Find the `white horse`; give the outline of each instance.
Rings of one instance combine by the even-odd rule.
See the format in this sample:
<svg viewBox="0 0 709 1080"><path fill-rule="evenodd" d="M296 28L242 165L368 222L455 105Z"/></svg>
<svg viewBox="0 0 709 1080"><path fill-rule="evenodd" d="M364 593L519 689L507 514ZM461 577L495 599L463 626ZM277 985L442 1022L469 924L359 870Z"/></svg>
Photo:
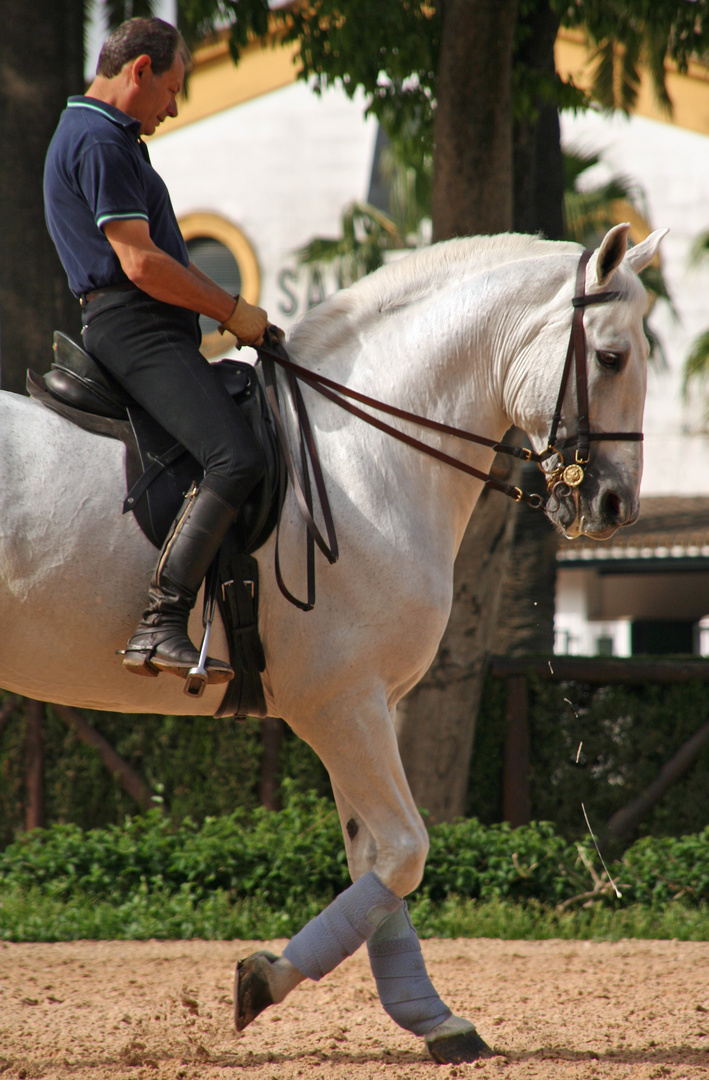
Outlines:
<svg viewBox="0 0 709 1080"><path fill-rule="evenodd" d="M258 954L239 966L236 1025L243 1027L269 1003L281 1000L304 976L318 978L367 939L382 1001L397 1023L422 1036L437 1061L471 1060L489 1051L468 1022L451 1016L429 983L401 900L420 883L427 853L427 835L402 769L392 719L397 702L421 677L434 658L451 606L454 558L483 484L369 427L304 385L342 552L335 566L319 559L317 606L307 615L287 603L274 584L274 538L257 552L261 580L260 629L267 662L263 683L269 715L282 717L317 753L331 776L354 885L293 939L283 959ZM498 440L512 423L526 432L537 452L545 448L569 339L580 252L578 245L507 235L450 241L419 252L377 272L310 312L291 334L288 353L300 364L400 408ZM137 623L157 554L130 515L121 515L124 479L122 444L83 431L21 396L0 394L0 686L36 699L110 711L212 715L224 689L209 687L201 699L186 698L175 678L137 679L125 671L118 653ZM654 258L663 231L627 250L627 225L611 229L585 269L585 292L592 297L612 285L616 301L589 307L585 315L590 426L593 433L632 433L641 431L648 351L642 321L647 296L635 275ZM640 441L593 441L583 483L574 489L561 485L547 512L569 537L583 534L602 539L637 517L642 458ZM285 579L296 592L303 579L304 529L291 488L281 518L281 561ZM494 451L430 432L427 441L483 471L489 470ZM574 375L566 388L558 443L578 432ZM224 636L216 627L210 652L226 659Z"/></svg>

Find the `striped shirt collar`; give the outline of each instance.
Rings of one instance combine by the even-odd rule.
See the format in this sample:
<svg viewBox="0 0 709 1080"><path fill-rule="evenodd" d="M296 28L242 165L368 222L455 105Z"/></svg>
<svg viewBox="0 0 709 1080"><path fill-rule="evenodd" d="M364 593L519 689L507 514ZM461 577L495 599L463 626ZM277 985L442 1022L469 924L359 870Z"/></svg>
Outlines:
<svg viewBox="0 0 709 1080"><path fill-rule="evenodd" d="M72 96L67 100L67 109L86 109L100 114L115 124L122 127L138 136L140 135L141 122L114 106L101 100L85 96Z"/></svg>

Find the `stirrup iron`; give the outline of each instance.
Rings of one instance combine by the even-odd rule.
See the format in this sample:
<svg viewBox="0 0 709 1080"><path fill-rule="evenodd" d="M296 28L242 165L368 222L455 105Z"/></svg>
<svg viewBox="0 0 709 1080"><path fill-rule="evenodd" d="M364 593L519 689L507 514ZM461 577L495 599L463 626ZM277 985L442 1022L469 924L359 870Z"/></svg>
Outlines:
<svg viewBox="0 0 709 1080"><path fill-rule="evenodd" d="M183 691L186 695L199 698L203 695L205 687L209 681L209 673L207 669L208 649L211 630L215 612L218 581L217 568L219 558L215 558L209 569L205 582L205 593L203 611L203 622L204 632L197 665L190 670L185 680Z"/></svg>

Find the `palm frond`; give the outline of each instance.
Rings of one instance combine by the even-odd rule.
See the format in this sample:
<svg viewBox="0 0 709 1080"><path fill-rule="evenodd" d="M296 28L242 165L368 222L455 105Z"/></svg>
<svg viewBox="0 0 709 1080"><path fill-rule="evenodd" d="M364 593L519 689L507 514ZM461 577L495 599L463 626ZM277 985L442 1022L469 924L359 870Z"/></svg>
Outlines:
<svg viewBox="0 0 709 1080"><path fill-rule="evenodd" d="M589 169L600 163L601 155L595 151L585 150L578 147L571 149L565 149L563 154L564 191L574 191L576 187L576 182L581 175Z"/></svg>
<svg viewBox="0 0 709 1080"><path fill-rule="evenodd" d="M354 202L347 207L341 217L341 236L331 238L317 237L295 252L296 258L303 265L328 264L337 266L339 280L342 285L347 285L372 272L384 263L385 251L401 249L410 246L393 220L379 209L367 203Z"/></svg>
<svg viewBox="0 0 709 1080"><path fill-rule="evenodd" d="M673 111L673 105L667 89L665 63L667 52L667 35L657 27L646 25L644 29L643 44L643 56L645 64L650 74L655 99L661 111L671 118Z"/></svg>
<svg viewBox="0 0 709 1080"><path fill-rule="evenodd" d="M610 110L616 108L616 76L615 49L612 41L608 40L598 46L592 59L595 65L592 73L593 95L605 109Z"/></svg>
<svg viewBox="0 0 709 1080"><path fill-rule="evenodd" d="M709 230L701 234L694 241L690 250L690 265L696 266L702 263L705 259L709 258Z"/></svg>
<svg viewBox="0 0 709 1080"><path fill-rule="evenodd" d="M682 390L684 397L688 397L690 384L700 383L703 388L709 378L709 329L698 336L695 340L684 364Z"/></svg>
<svg viewBox="0 0 709 1080"><path fill-rule="evenodd" d="M600 239L600 235L617 222L617 202L624 201L630 204L637 213L645 217L647 212L645 192L632 177L617 172L601 183L594 186L583 186L580 182L584 173L602 162L602 156L596 152L576 147L564 151L564 204L565 238L581 243L588 243Z"/></svg>
<svg viewBox="0 0 709 1080"><path fill-rule="evenodd" d="M679 315L673 301L663 274L659 266L651 264L641 271L639 276L647 292L651 294L651 297L664 300L668 305L671 313L675 321L679 321Z"/></svg>
<svg viewBox="0 0 709 1080"><path fill-rule="evenodd" d="M652 364L656 371L665 371L669 370L669 365L666 352L661 340L650 325L646 317L643 322L644 333L649 345L650 350L648 359Z"/></svg>
<svg viewBox="0 0 709 1080"><path fill-rule="evenodd" d="M628 43L622 52L618 66L618 105L623 112L628 113L634 111L637 101L641 78L639 70L639 41L633 40Z"/></svg>

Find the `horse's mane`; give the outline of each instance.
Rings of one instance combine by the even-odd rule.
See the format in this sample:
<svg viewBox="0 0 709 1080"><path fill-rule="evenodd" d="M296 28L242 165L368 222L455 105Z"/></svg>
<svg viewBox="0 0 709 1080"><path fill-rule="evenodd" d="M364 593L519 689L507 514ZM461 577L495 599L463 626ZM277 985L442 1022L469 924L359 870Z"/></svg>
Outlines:
<svg viewBox="0 0 709 1080"><path fill-rule="evenodd" d="M534 236L518 234L499 235L453 239L414 252L382 267L348 288L339 292L306 314L291 332L289 343L298 352L306 352L310 356L334 348L357 329L372 320L375 316L402 308L444 289L452 282L459 283L488 269L523 259L536 258L567 252L578 252L578 244L553 242Z"/></svg>

